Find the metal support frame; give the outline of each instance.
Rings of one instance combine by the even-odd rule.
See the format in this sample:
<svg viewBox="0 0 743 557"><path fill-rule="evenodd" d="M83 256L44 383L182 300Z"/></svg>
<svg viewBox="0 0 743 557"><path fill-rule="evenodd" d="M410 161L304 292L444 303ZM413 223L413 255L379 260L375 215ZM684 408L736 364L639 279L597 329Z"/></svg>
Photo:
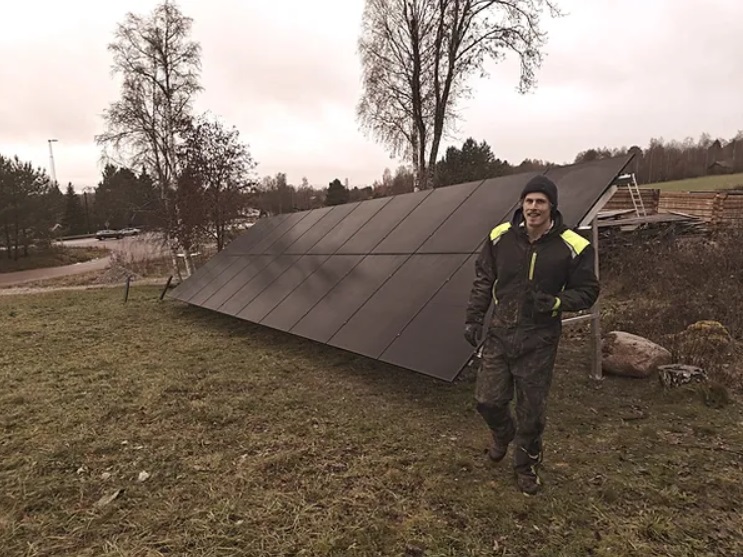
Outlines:
<svg viewBox="0 0 743 557"><path fill-rule="evenodd" d="M591 347L592 357L590 378L598 380L603 379L601 360L602 360L601 341L601 335L600 301L601 295L599 297L588 313L568 318L562 320L562 325L569 325L591 320ZM594 270L597 278L599 278L599 246L598 219L595 215L591 223L592 241L594 248Z"/></svg>

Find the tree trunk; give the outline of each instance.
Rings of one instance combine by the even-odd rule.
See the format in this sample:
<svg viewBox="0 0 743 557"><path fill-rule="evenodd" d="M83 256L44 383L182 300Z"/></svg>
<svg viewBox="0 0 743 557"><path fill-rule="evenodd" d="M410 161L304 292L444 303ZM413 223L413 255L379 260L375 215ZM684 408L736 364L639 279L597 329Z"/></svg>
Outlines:
<svg viewBox="0 0 743 557"><path fill-rule="evenodd" d="M14 228L14 260L17 261L19 257L19 228L17 220L15 221Z"/></svg>
<svg viewBox="0 0 743 557"><path fill-rule="evenodd" d="M8 225L9 224L5 224L4 229L5 233L5 237L7 257L8 259L12 259L11 245L12 243L10 229Z"/></svg>

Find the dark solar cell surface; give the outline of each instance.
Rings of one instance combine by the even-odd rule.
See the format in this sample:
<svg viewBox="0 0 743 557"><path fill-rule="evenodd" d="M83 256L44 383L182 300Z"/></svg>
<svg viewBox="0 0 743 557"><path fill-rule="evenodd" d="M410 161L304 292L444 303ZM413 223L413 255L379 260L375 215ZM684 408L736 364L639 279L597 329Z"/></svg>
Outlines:
<svg viewBox="0 0 743 557"><path fill-rule="evenodd" d="M382 256L367 256L357 265L290 330L290 332L310 339L325 343L347 322L361 305L384 283L404 261L409 256L403 255L384 255Z"/></svg>
<svg viewBox="0 0 743 557"><path fill-rule="evenodd" d="M288 331L301 319L349 273L364 257L357 255L336 255L328 258L319 268L296 287L291 293L263 318L261 324L281 330Z"/></svg>
<svg viewBox="0 0 743 557"><path fill-rule="evenodd" d="M355 209L358 204L345 204L334 207L305 233L293 243L287 247L283 253L303 255L311 248L321 240L333 229L340 223Z"/></svg>
<svg viewBox="0 0 743 557"><path fill-rule="evenodd" d="M471 253L479 250L483 241L494 227L511 216L517 199L526 182L537 173L529 173L485 180L477 188L459 207L455 208L442 224L417 251L417 253Z"/></svg>
<svg viewBox="0 0 743 557"><path fill-rule="evenodd" d="M378 245L371 250L371 254L384 254L413 253L419 248L453 211L457 209L480 183L474 182L466 184L446 187L436 189L416 206Z"/></svg>
<svg viewBox="0 0 743 557"><path fill-rule="evenodd" d="M290 266L266 287L259 295L237 314L237 317L251 321L259 322L302 283L306 278L317 270L329 256L296 256L279 256L288 258L291 262Z"/></svg>
<svg viewBox="0 0 743 557"><path fill-rule="evenodd" d="M244 251L248 254L262 254L269 253L270 246L286 235L289 231L310 214L313 211L306 211L304 212L287 214L283 219L258 241L251 244ZM313 218L313 222L322 215L316 213ZM249 230L246 234L250 234ZM272 219L277 217L271 217Z"/></svg>
<svg viewBox="0 0 743 557"><path fill-rule="evenodd" d="M235 314L225 310L222 306L231 299L246 286L257 273L275 257L273 256L259 255L255 256L243 256L249 263L243 267L222 286L207 298L202 305L207 308L234 315Z"/></svg>
<svg viewBox="0 0 743 557"><path fill-rule="evenodd" d="M354 210L340 222L312 247L306 252L312 254L335 254L340 247L351 238L373 217L388 203L392 200L391 196L367 201L355 204ZM364 234L369 234L368 229Z"/></svg>
<svg viewBox="0 0 743 557"><path fill-rule="evenodd" d="M411 316L410 322L378 358L383 361L449 381L454 379L473 352L472 347L464 340L463 333L466 306L474 277L474 265L477 255L472 255L453 273L454 274L419 312Z"/></svg>
<svg viewBox="0 0 743 557"><path fill-rule="evenodd" d="M549 169L545 174L558 185L558 206L565 222L570 227L575 227L590 210L608 187L622 171L631 160L631 156L595 161L574 167ZM607 187L590 187L604 183Z"/></svg>
<svg viewBox="0 0 743 557"><path fill-rule="evenodd" d="M328 344L374 358L378 358L410 321L446 282L468 256L460 254L430 255L412 255L364 304L336 334L328 340Z"/></svg>
<svg viewBox="0 0 743 557"><path fill-rule="evenodd" d="M244 258L239 256L227 256L220 259L225 263L220 268L220 272L211 280L204 284L199 290L195 292L188 301L196 305L201 305L214 293L218 290L233 276L236 271L243 267L246 262Z"/></svg>
<svg viewBox="0 0 743 557"><path fill-rule="evenodd" d="M337 250L337 254L360 254L367 255L402 221L425 199L430 195L432 190L427 190L421 192L405 194L392 198L378 211L352 236Z"/></svg>

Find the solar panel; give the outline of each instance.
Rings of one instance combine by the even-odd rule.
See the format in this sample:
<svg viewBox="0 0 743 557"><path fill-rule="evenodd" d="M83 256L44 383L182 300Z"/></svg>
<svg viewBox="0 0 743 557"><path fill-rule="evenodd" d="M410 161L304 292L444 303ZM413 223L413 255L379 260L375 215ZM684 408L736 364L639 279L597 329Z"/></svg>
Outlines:
<svg viewBox="0 0 743 557"><path fill-rule="evenodd" d="M188 280L180 284L173 290L172 295L185 302L190 302L192 296L209 283L218 275L214 273L215 268L220 267L224 261L224 257L215 257L210 259L203 265L195 270Z"/></svg>
<svg viewBox="0 0 743 557"><path fill-rule="evenodd" d="M461 254L438 254L418 255L414 254L407 259L391 277L370 297L363 304L341 329L328 340L328 344L377 359L382 353L395 339L410 321L436 293L468 256Z"/></svg>
<svg viewBox="0 0 743 557"><path fill-rule="evenodd" d="M227 256L220 259L224 264L219 267L219 272L215 274L213 279L209 281L199 281L200 288L194 291L190 297L183 300L196 305L201 305L234 274L234 270L242 267L246 261L241 257L235 257Z"/></svg>
<svg viewBox="0 0 743 557"><path fill-rule="evenodd" d="M265 253L280 254L287 253L287 248L297 243L300 239L321 222L332 212L333 208L327 207L301 213L296 213L296 223L278 237L270 245L260 247L256 246L256 252Z"/></svg>
<svg viewBox="0 0 743 557"><path fill-rule="evenodd" d="M464 317L469 294L474 278L474 265L478 255L470 255L454 272L424 307L417 312L378 358L382 361L448 381L453 380L472 354L473 348L463 338Z"/></svg>
<svg viewBox="0 0 743 557"><path fill-rule="evenodd" d="M535 172L484 180L479 186L460 206L455 208L443 223L417 251L417 253L469 253L479 250L483 239L496 224L509 217L518 197L526 182L538 173Z"/></svg>
<svg viewBox="0 0 743 557"><path fill-rule="evenodd" d="M304 234L284 250L284 253L295 254L304 254L322 239L343 220L355 209L358 204L345 204L343 205L335 206Z"/></svg>
<svg viewBox="0 0 743 557"><path fill-rule="evenodd" d="M310 275L316 271L328 257L311 255L299 256L287 256L293 260L291 265L262 291L260 295L255 298L237 314L237 318L259 322L281 302L289 294Z"/></svg>
<svg viewBox="0 0 743 557"><path fill-rule="evenodd" d="M325 260L316 271L309 276L289 294L269 313L262 319L261 324L288 332L301 319L347 275L364 257L359 255L334 255Z"/></svg>
<svg viewBox="0 0 743 557"><path fill-rule="evenodd" d="M259 256L267 260L264 264L260 265L260 269L236 291L234 295L232 296L220 306L219 311L233 315L237 315L257 296L274 281L278 279L295 261L295 257L289 256L272 256Z"/></svg>
<svg viewBox="0 0 743 557"><path fill-rule="evenodd" d="M274 256L264 255L256 255L252 256L243 256L247 261L247 265L243 267L233 276L218 289L212 291L202 304L206 308L220 311L224 313L230 313L223 310L222 306L245 287L254 276L274 258Z"/></svg>
<svg viewBox="0 0 743 557"><path fill-rule="evenodd" d="M626 156L609 159L605 159L568 167L561 167L548 170L545 174L557 184L558 190L558 206L563 216L565 224L571 227L576 227L598 200L607 188L586 187L586 184L597 184L606 182L607 177L611 177L610 185L633 158L631 154Z"/></svg>
<svg viewBox="0 0 743 557"><path fill-rule="evenodd" d="M537 173L531 172L400 195L265 218L241 235L170 293L170 297L448 381L454 380L474 350L462 339L465 311L474 275L474 264L486 236L494 226L511 218L523 186ZM632 155L551 169L544 173L558 184L560 211L571 228L593 213L606 191L631 160Z"/></svg>
<svg viewBox="0 0 743 557"><path fill-rule="evenodd" d="M269 253L268 248L286 234L303 219L309 215L312 211L305 211L303 212L290 214L283 219L271 230L258 241L251 244L241 253L250 254L260 254ZM322 210L322 214L315 213L313 220L320 217L326 210Z"/></svg>
<svg viewBox="0 0 743 557"><path fill-rule="evenodd" d="M356 311L383 283L404 261L409 256L403 255L381 255L366 257L360 262L307 313L295 326L290 329L291 333L313 340L325 343L349 320Z"/></svg>
<svg viewBox="0 0 743 557"><path fill-rule="evenodd" d="M316 254L333 254L346 242L352 237L393 198L388 197L371 200L355 204L353 211L331 230L319 241L307 251L307 253Z"/></svg>
<svg viewBox="0 0 743 557"><path fill-rule="evenodd" d="M341 254L368 254L403 220L425 199L431 194L431 189L419 192L409 193L393 197L352 236L340 246L336 253Z"/></svg>
<svg viewBox="0 0 743 557"><path fill-rule="evenodd" d="M391 254L402 253L414 253L442 223L472 192L482 182L473 182L471 183L435 189L418 204L370 253L377 254L387 253Z"/></svg>
<svg viewBox="0 0 743 557"><path fill-rule="evenodd" d="M281 214L271 218L263 218L255 222L253 226L249 228L249 233L241 234L231 242L223 249L223 253L230 254L243 254L248 253L248 249L264 238L274 229L288 218L290 214Z"/></svg>

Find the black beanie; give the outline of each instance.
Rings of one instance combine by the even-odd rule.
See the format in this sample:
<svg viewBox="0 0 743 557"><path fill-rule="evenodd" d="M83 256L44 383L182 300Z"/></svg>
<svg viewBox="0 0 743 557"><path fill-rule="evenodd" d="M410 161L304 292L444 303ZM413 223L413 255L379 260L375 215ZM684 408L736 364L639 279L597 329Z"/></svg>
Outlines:
<svg viewBox="0 0 743 557"><path fill-rule="evenodd" d="M523 200L528 193L539 192L545 194L552 205L553 209L556 209L558 204L558 193L556 184L551 180L545 176L540 174L533 177L526 185L521 193L520 200Z"/></svg>

